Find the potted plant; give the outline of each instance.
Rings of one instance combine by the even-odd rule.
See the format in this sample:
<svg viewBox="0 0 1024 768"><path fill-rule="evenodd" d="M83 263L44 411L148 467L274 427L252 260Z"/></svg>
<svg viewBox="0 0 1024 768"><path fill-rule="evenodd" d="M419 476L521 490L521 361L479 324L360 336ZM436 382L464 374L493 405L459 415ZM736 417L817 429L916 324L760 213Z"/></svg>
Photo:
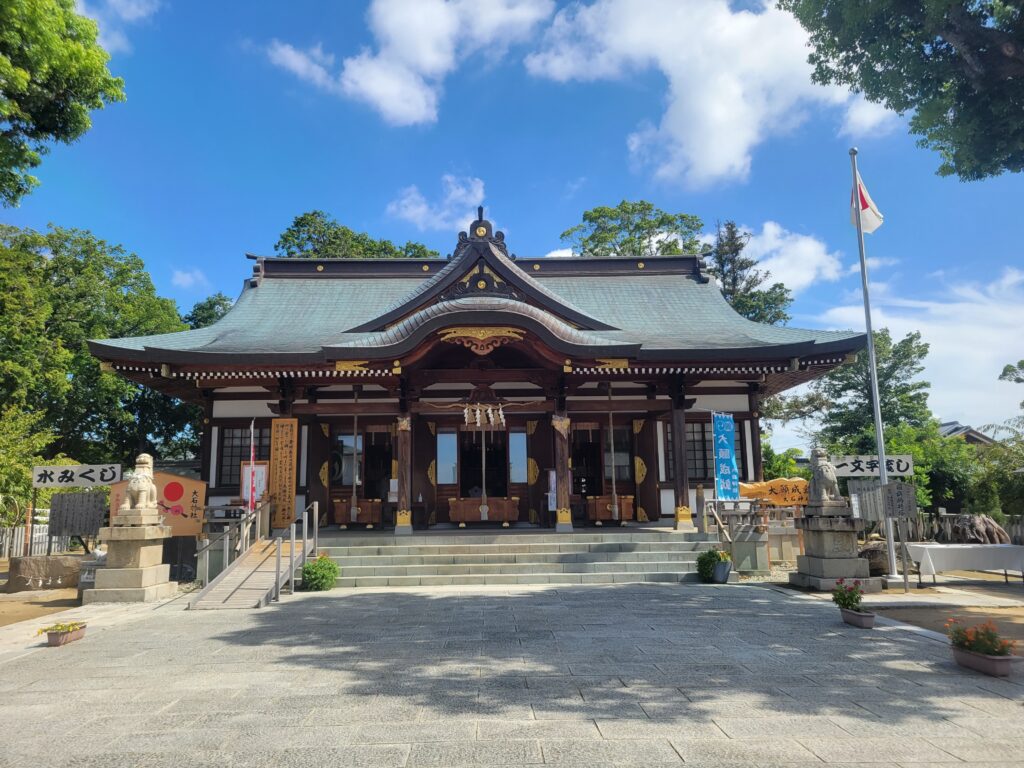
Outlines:
<svg viewBox="0 0 1024 768"><path fill-rule="evenodd" d="M51 647L61 646L79 639L84 636L86 629L86 624L82 622L69 622L65 623L58 623L42 628L37 631L37 635L47 634L48 645Z"/></svg>
<svg viewBox="0 0 1024 768"><path fill-rule="evenodd" d="M875 613L862 610L862 603L863 593L860 580L855 580L849 584L842 578L838 578L832 593L832 600L840 609L841 615L845 623L860 628L872 628L875 620Z"/></svg>
<svg viewBox="0 0 1024 768"><path fill-rule="evenodd" d="M954 616L946 622L945 628L950 639L954 659L961 666L992 676L1004 677L1009 675L1014 658L1011 654L1016 641L1000 638L995 624L990 620L973 627L964 627Z"/></svg>
<svg viewBox="0 0 1024 768"><path fill-rule="evenodd" d="M703 583L726 583L731 569L731 558L728 552L713 549L709 549L698 555L696 562L697 573Z"/></svg>

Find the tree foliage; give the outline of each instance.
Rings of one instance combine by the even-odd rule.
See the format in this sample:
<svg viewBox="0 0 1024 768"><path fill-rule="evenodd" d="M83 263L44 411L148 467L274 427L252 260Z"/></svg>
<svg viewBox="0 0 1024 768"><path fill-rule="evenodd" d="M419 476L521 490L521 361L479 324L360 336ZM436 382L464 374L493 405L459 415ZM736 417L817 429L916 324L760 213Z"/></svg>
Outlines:
<svg viewBox="0 0 1024 768"><path fill-rule="evenodd" d="M284 257L327 259L336 258L363 259L410 258L437 258L440 254L419 243L410 241L400 248L387 239L378 240L363 232L357 232L339 223L323 211L315 210L298 215L281 235L275 246L277 254Z"/></svg>
<svg viewBox="0 0 1024 768"><path fill-rule="evenodd" d="M4 0L0 5L0 204L13 207L39 182L30 172L39 165L49 142L71 143L82 136L91 126L90 111L124 99L123 80L112 76L106 66L110 56L97 44L97 27L95 22L75 12L75 0Z"/></svg>
<svg viewBox="0 0 1024 768"><path fill-rule="evenodd" d="M762 442L762 454L763 476L766 481L779 478L787 478L802 477L810 480L810 470L797 465L797 459L803 456L803 451L798 448L790 448L780 453L775 451L768 440L763 437Z"/></svg>
<svg viewBox="0 0 1024 768"><path fill-rule="evenodd" d="M177 401L103 370L87 348L88 339L144 335L185 329L173 301L158 296L141 259L82 230L54 228L45 233L5 226L0 229L0 392L5 402L38 419L36 433L49 436L39 454L46 460L65 454L83 463L130 460L138 451L149 450L161 455L171 450L189 424L190 412Z"/></svg>
<svg viewBox="0 0 1024 768"><path fill-rule="evenodd" d="M810 35L813 51L808 59L815 67L813 78L817 83L846 85L899 114L911 113L910 130L921 137L918 145L937 151L942 159L937 173L972 180L1024 169L1024 57L1024 16L1020 3L1009 0L877 0L868 3L845 0L779 0L779 7L792 12Z"/></svg>
<svg viewBox="0 0 1024 768"><path fill-rule="evenodd" d="M232 300L222 292L218 292L201 301L196 303L190 311L182 317L182 321L191 329L196 329L210 326L222 318L229 311L233 304Z"/></svg>
<svg viewBox="0 0 1024 768"><path fill-rule="evenodd" d="M821 421L818 439L826 445L846 444L854 453L874 453L873 416L870 376L867 354L860 354L855 362L839 366L811 384L808 394L777 399L765 408L765 417L784 421L813 417ZM882 419L887 429L901 424L922 427L932 418L927 401L930 384L917 378L924 371L923 361L928 352L928 344L922 341L920 333L913 332L894 344L888 329L882 328L874 334Z"/></svg>
<svg viewBox="0 0 1024 768"><path fill-rule="evenodd" d="M715 242L707 257L709 264L707 271L716 278L726 299L739 314L755 322L779 325L791 319L787 311L793 301L792 293L782 283L776 282L762 288L770 279L770 273L756 269L757 261L742 253L751 235L740 230L732 220L717 227Z"/></svg>
<svg viewBox="0 0 1024 768"><path fill-rule="evenodd" d="M575 256L648 258L659 256L701 253L703 248L699 238L702 222L697 216L681 213L674 214L665 212L646 201L623 201L616 207L600 206L582 213L582 222L561 233L562 241L570 244Z"/></svg>

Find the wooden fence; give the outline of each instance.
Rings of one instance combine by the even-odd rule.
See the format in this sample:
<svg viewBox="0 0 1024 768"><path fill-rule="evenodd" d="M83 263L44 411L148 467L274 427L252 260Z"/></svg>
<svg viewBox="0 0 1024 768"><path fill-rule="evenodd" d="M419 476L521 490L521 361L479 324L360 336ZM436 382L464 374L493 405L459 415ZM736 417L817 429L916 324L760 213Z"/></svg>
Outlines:
<svg viewBox="0 0 1024 768"><path fill-rule="evenodd" d="M45 555L49 549L52 553L60 553L66 551L70 546L71 536L53 536L52 545L49 541L49 526L45 524L37 524L32 527L32 532L27 555ZM0 528L0 556L5 558L25 556L26 529L24 525L12 528Z"/></svg>
<svg viewBox="0 0 1024 768"><path fill-rule="evenodd" d="M908 521L908 541L940 541L947 542L952 539L952 529L958 515L932 515L920 513ZM1024 515L1010 516L1002 526L1013 544L1024 545Z"/></svg>

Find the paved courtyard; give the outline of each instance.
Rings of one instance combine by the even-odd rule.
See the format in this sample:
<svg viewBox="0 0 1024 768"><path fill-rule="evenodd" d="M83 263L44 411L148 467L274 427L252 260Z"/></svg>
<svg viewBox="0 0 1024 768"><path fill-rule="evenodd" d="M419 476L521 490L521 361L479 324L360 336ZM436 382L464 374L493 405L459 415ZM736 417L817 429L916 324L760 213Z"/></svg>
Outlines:
<svg viewBox="0 0 1024 768"><path fill-rule="evenodd" d="M843 625L832 605L754 586L703 587L689 584L558 588L337 591L324 595L299 595L264 610L188 612L173 604L132 621L101 628L67 648L38 650L0 662L0 766L438 766L583 765L587 766L764 765L1024 765L1024 676L1019 668L1008 682L966 672L953 665L946 646L903 628L860 631Z"/></svg>

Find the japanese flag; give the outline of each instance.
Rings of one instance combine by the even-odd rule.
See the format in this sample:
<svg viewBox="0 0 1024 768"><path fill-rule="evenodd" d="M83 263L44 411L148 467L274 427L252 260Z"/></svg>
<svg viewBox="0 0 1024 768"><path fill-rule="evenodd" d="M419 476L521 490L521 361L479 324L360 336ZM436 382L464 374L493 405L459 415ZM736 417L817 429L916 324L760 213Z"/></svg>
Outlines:
<svg viewBox="0 0 1024 768"><path fill-rule="evenodd" d="M863 231L867 233L872 233L882 225L884 217L872 200L858 173L856 187L851 193L851 224L857 226L856 207L859 203L861 214L861 223Z"/></svg>

